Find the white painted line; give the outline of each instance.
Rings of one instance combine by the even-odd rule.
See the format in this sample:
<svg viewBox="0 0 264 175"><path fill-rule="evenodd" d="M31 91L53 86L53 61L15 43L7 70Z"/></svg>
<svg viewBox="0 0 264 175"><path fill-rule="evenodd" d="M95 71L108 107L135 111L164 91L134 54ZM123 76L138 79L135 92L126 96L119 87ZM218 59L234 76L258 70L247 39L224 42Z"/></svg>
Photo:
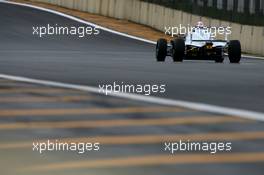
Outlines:
<svg viewBox="0 0 264 175"><path fill-rule="evenodd" d="M110 93L109 96L112 96L126 99L140 101L155 104L173 106L181 107L195 110L214 113L219 114L225 115L229 115L253 120L264 121L264 113L255 112L246 110L234 109L235 108L222 107L213 105L184 101L180 100L168 99L158 97L146 96L137 94L125 93ZM63 88L79 90L89 92L100 94L102 94L99 87L94 87L83 85L78 85L51 81L34 79L23 77L0 74L0 78L17 81L42 85L60 88Z"/></svg>
<svg viewBox="0 0 264 175"><path fill-rule="evenodd" d="M16 5L32 8L40 10L51 13L67 18L83 24L84 24L101 29L101 30L105 31L122 36L133 39L141 41L152 44L156 44L156 42L149 40L134 36L120 32L115 31L111 29L104 27L98 25L75 17L70 15L64 14L64 13L49 9L28 4L14 2L6 1L0 1L0 3L4 3Z"/></svg>
<svg viewBox="0 0 264 175"><path fill-rule="evenodd" d="M264 61L264 57L258 56L244 55L241 56L244 58L248 58L259 59L263 59Z"/></svg>
<svg viewBox="0 0 264 175"><path fill-rule="evenodd" d="M242 56L241 54L242 58L248 58L259 59L263 59L264 61L264 57L256 56L254 56L242 54ZM226 53L223 54L226 56L228 56L228 54Z"/></svg>

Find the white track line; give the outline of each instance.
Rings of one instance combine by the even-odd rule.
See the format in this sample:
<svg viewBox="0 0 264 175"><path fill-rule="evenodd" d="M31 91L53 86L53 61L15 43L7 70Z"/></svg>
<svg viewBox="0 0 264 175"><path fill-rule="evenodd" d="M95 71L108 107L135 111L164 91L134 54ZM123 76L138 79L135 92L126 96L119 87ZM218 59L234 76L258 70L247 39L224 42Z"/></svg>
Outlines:
<svg viewBox="0 0 264 175"><path fill-rule="evenodd" d="M163 105L168 105L182 107L202 111L216 113L218 114L231 115L244 118L249 119L264 121L264 114L262 113L245 110L236 109L206 104L177 100L146 96L136 94L122 93L111 93L110 96L113 96L123 98L140 101ZM17 81L37 84L56 87L74 89L79 90L101 94L98 87L94 87L81 85L70 84L43 80L34 79L23 77L0 74L0 78L2 78ZM78 22L96 27L109 32L126 37L153 44L155 44L155 42L141 38L126 34L119 32L103 27L97 25L80 19L63 13L48 9L27 4L18 3L14 2L0 1L0 3L6 3L18 5L32 8L37 9L59 15Z"/></svg>
<svg viewBox="0 0 264 175"><path fill-rule="evenodd" d="M181 107L196 110L208 112L219 114L230 115L244 118L249 119L264 121L264 114L256 112L245 110L236 109L206 104L200 103L191 102L178 100L168 99L157 97L146 96L137 94L125 93L110 93L109 96L113 96L116 97L145 102L162 105L165 105ZM22 82L37 84L42 85L55 87L60 88L65 88L78 90L101 94L100 89L97 87L93 87L84 85L80 85L64 83L50 81L44 80L33 79L24 77L5 75L6 74L0 74L0 78L12 80Z"/></svg>
<svg viewBox="0 0 264 175"><path fill-rule="evenodd" d="M41 7L35 6L33 5L20 3L7 1L0 1L0 3L5 3L17 5L21 6L28 7L44 11L51 13L67 18L78 22L81 23L92 26L111 33L126 37L137 40L142 41L147 43L156 44L156 42L149 40L134 36L120 32L115 31L111 29L104 27L98 25L75 17L70 15L65 14L57 11Z"/></svg>
<svg viewBox="0 0 264 175"><path fill-rule="evenodd" d="M247 58L260 59L264 60L264 57L258 56L244 55L242 55L242 57Z"/></svg>

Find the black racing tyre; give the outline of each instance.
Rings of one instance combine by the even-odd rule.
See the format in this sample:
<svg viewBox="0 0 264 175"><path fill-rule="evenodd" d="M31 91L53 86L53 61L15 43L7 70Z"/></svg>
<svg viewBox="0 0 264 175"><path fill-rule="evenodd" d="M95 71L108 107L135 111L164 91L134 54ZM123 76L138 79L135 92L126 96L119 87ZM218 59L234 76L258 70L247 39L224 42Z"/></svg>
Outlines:
<svg viewBox="0 0 264 175"><path fill-rule="evenodd" d="M241 46L240 41L236 40L232 40L229 42L228 49L228 54L230 62L231 63L239 63L241 59Z"/></svg>
<svg viewBox="0 0 264 175"><path fill-rule="evenodd" d="M185 54L185 41L182 39L176 39L172 41L172 53L173 61L176 62L182 62Z"/></svg>
<svg viewBox="0 0 264 175"><path fill-rule="evenodd" d="M158 62L164 62L167 55L167 40L165 39L160 39L157 41L156 48L156 58Z"/></svg>
<svg viewBox="0 0 264 175"><path fill-rule="evenodd" d="M223 53L223 49L219 47L220 48L215 48L216 50L215 49L216 54L214 58L215 62L218 63L223 63L224 59Z"/></svg>

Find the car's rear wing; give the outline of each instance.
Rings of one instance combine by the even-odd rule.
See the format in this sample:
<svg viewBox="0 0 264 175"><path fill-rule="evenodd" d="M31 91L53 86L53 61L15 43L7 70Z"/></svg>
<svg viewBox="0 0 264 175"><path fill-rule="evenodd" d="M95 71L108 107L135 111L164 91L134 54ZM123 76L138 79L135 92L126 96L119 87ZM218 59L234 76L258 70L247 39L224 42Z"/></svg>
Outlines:
<svg viewBox="0 0 264 175"><path fill-rule="evenodd" d="M226 30L230 27L206 27L202 29L206 29L208 32L209 28L211 32L211 29L217 30L221 28L222 29L223 29L222 33L219 35L223 35L224 37L224 39L214 39L216 36L217 35L213 36L210 34L210 40L209 40L206 42L228 42L228 35L232 33L228 32L228 30ZM191 42L196 42L194 41L200 42L204 41L205 43L206 41L207 40L193 40L193 30L190 34L191 38L190 36ZM216 32L215 34L217 34Z"/></svg>
<svg viewBox="0 0 264 175"><path fill-rule="evenodd" d="M222 42L226 43L229 41L225 40L192 40L192 42Z"/></svg>
<svg viewBox="0 0 264 175"><path fill-rule="evenodd" d="M224 40L227 41L229 40L228 37L231 33L232 34L231 28L229 27L219 26L221 27L210 27L211 30L213 28L218 30L221 29L219 28L224 29L224 33L221 34L224 35Z"/></svg>

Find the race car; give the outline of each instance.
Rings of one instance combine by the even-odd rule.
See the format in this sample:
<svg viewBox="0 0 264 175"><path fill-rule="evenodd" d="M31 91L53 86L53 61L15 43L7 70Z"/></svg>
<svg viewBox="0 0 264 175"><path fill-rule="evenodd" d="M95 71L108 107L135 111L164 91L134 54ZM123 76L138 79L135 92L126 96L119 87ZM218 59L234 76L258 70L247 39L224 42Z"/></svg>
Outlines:
<svg viewBox="0 0 264 175"><path fill-rule="evenodd" d="M198 22L198 24L192 30L192 31L183 36L178 37L172 40L168 44L167 40L162 38L157 41L156 48L156 58L158 62L164 62L166 57L167 56L171 56L174 62L182 62L184 59L189 60L212 60L218 63L222 63L226 55L228 55L230 63L239 63L241 59L241 46L240 41L236 40L230 40L230 42L227 38L227 34L224 35L225 39L221 40L217 39L209 32L208 27L205 27L202 22Z"/></svg>

